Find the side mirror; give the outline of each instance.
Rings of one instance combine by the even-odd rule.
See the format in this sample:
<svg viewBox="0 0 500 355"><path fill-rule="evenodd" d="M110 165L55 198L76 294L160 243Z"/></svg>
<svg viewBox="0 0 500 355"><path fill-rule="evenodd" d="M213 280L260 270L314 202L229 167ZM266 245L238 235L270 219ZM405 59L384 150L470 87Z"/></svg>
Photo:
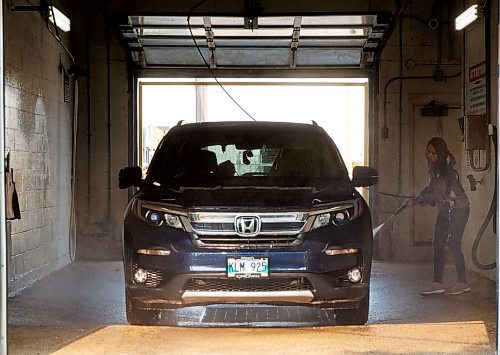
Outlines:
<svg viewBox="0 0 500 355"><path fill-rule="evenodd" d="M137 187L141 186L143 181L142 178L142 171L141 167L137 166L127 167L121 169L118 174L119 186L120 189L125 189L133 186Z"/></svg>
<svg viewBox="0 0 500 355"><path fill-rule="evenodd" d="M353 186L358 187L372 186L378 182L378 172L374 168L362 166L358 166L353 169L353 175L352 182Z"/></svg>

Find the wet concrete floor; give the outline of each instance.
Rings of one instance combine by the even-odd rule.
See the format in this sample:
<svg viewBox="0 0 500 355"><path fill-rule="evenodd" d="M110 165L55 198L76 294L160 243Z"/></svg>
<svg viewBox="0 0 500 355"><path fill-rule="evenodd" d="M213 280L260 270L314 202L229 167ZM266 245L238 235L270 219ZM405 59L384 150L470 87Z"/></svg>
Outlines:
<svg viewBox="0 0 500 355"><path fill-rule="evenodd" d="M494 354L496 350L496 288L495 283L469 271L468 278L472 291L459 296L445 295L422 297L417 292L432 279L432 264L377 262L373 264L369 320L366 326L338 326L325 315L305 308L290 308L263 306L245 307L222 305L206 307L191 307L178 311L169 318L174 319L176 326L139 327L127 325L124 307L123 269L120 262L76 262L40 281L20 294L8 299L8 354L233 354L253 354L257 353L284 354L382 353L386 354L419 353L463 353ZM453 286L454 271L452 266L447 266L445 284L448 288Z"/></svg>

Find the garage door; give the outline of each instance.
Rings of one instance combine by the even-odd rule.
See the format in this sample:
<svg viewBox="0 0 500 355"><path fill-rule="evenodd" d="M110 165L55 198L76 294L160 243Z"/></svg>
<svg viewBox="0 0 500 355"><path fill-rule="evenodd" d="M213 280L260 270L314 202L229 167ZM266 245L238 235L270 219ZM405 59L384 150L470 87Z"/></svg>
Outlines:
<svg viewBox="0 0 500 355"><path fill-rule="evenodd" d="M161 68L200 68L209 66L213 69L276 68L296 69L371 68L386 39L391 17L390 11L363 15L277 16L254 17L200 16L179 16L126 16L127 23L122 23L118 27L129 49L131 59L138 68L150 69Z"/></svg>

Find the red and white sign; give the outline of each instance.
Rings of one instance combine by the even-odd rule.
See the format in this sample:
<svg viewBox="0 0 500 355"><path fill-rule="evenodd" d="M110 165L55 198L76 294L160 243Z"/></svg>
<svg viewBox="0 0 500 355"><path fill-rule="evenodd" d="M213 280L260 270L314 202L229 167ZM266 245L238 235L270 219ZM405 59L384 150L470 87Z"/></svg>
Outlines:
<svg viewBox="0 0 500 355"><path fill-rule="evenodd" d="M474 83L480 80L486 76L486 63L487 62L483 61L479 63L470 67L469 68L469 83Z"/></svg>
<svg viewBox="0 0 500 355"><path fill-rule="evenodd" d="M467 96L466 105L467 115L476 114L486 114L486 61L482 61L478 63L469 67L469 76L467 86Z"/></svg>

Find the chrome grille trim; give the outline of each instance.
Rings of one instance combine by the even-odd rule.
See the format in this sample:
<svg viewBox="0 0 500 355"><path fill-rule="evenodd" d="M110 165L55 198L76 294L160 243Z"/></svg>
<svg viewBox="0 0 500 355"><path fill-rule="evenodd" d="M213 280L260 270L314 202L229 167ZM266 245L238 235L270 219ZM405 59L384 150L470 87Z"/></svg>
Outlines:
<svg viewBox="0 0 500 355"><path fill-rule="evenodd" d="M260 218L261 222L261 229L259 235L271 235L275 236L284 235L296 235L302 232L307 221L309 214L301 212L265 213L227 213L205 212L188 213L188 218L192 231L199 236L234 236L238 235L235 229L234 224L235 218L239 216L256 216Z"/></svg>

